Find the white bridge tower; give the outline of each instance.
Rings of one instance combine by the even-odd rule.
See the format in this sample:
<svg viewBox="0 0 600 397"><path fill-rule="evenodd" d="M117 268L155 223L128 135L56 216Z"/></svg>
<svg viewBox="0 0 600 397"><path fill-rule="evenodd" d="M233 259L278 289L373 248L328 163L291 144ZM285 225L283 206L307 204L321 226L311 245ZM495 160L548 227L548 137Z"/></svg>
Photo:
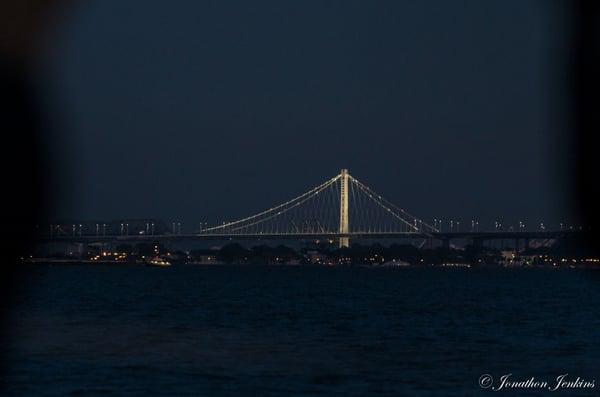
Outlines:
<svg viewBox="0 0 600 397"><path fill-rule="evenodd" d="M341 169L340 200L340 215L339 234L345 234L349 233L348 201L348 169ZM339 248L349 247L349 237L340 237L339 242Z"/></svg>

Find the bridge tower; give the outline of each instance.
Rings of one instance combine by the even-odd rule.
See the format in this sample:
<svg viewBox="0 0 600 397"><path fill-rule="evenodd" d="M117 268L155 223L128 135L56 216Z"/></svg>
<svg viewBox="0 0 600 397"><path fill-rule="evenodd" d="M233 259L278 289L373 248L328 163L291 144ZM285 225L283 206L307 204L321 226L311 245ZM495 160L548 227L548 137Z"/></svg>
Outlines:
<svg viewBox="0 0 600 397"><path fill-rule="evenodd" d="M340 215L339 234L345 234L349 233L348 205L348 169L341 169L340 202ZM340 237L339 242L339 248L349 247L349 237Z"/></svg>

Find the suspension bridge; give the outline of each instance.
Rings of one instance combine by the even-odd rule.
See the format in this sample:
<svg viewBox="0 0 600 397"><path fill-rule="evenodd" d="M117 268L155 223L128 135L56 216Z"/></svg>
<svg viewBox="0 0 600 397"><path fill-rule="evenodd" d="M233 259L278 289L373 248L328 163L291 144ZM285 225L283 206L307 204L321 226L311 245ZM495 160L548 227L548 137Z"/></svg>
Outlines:
<svg viewBox="0 0 600 397"><path fill-rule="evenodd" d="M349 174L345 168L339 174L308 191L286 202L245 218L200 230L198 234L225 237L256 236L305 237L318 236L338 239L340 247L348 247L350 238L354 237L416 234L421 235L430 235L438 230L395 205Z"/></svg>
<svg viewBox="0 0 600 397"><path fill-rule="evenodd" d="M569 232L567 231L504 231L482 232L477 231L465 232L443 232L394 204L354 177L344 168L337 175L290 200L257 213L237 220L200 228L196 233L182 234L178 232L157 234L149 233L148 223L145 232L129 233L122 223L120 233L107 234L105 230L100 231L97 223L95 233L84 233L80 225L79 230L73 225L72 234L68 234L49 236L53 240L88 241L119 240L128 241L160 240L224 240L243 239L248 240L305 239L326 239L338 241L340 247L348 247L351 239L416 238L441 240L446 245L450 239L467 238L476 242L498 239L515 239L517 247L519 239L554 239Z"/></svg>

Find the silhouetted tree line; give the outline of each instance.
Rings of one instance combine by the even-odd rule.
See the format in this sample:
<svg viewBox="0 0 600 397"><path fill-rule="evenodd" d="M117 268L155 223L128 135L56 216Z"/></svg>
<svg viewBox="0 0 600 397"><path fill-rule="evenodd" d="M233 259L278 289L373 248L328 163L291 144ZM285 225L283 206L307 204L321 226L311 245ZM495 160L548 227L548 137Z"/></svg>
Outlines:
<svg viewBox="0 0 600 397"><path fill-rule="evenodd" d="M498 263L504 260L500 250L480 245L468 245L463 249L456 249L452 247L419 247L408 244L394 244L385 246L378 243L367 245L356 243L347 248L340 248L330 243L316 244L297 250L284 245L273 246L261 245L248 248L238 243L227 244L219 249L198 249L187 252L170 250L157 241L152 243L120 244L111 249L98 246L88 248L87 252L82 253L72 252L56 252L45 256L53 258L72 257L72 256L91 257L105 250L127 254L127 260L131 261L161 255L167 255L170 261L183 263L189 260L199 260L207 256L215 257L218 262L233 264L284 264L288 263L305 264L363 264L379 265L390 262L403 262L415 265L425 265L449 263L488 264ZM598 246L576 236L568 236L558 240L551 246L529 248L519 254L524 255L538 255L559 258L583 259L600 257L600 251Z"/></svg>
<svg viewBox="0 0 600 397"><path fill-rule="evenodd" d="M240 263L263 264L268 264L285 263L293 260L297 260L301 259L301 255L291 248L286 246L281 245L274 247L265 245L255 246L248 249L236 243L226 245L219 250L217 254L217 260L227 263Z"/></svg>
<svg viewBox="0 0 600 397"><path fill-rule="evenodd" d="M480 260L489 262L492 258L495 262L500 259L500 252L489 248L469 246L464 250L459 250L448 248L419 248L412 245L407 245L394 244L386 247L380 244L365 245L355 244L348 248L338 248L323 245L315 248L304 248L298 251L286 246L281 245L274 247L263 245L247 248L237 243L233 243L223 246L219 251L213 251L219 261L226 263L249 264L268 264L287 263L294 260L304 263L310 263L310 256L316 253L323 256L336 263L357 264L382 264L393 260L405 262L412 264L437 264L452 261L459 262L476 263ZM197 256L193 251L189 254L193 258Z"/></svg>

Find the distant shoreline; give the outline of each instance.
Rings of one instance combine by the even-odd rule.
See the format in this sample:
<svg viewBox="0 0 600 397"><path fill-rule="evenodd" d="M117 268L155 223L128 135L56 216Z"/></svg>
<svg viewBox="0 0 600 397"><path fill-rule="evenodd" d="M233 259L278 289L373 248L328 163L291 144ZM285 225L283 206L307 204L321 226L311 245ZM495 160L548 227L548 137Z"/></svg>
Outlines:
<svg viewBox="0 0 600 397"><path fill-rule="evenodd" d="M338 265L303 263L304 264L271 263L194 263L182 262L176 264L176 267L249 267L257 266L258 267L266 266L271 267L299 267L346 268L355 267L379 269L384 268L397 268L428 269L432 268L441 269L531 269L600 269L600 266L583 263L576 264L546 265L514 265L487 263L476 264L460 263L424 264L377 264L359 263ZM144 262L123 261L72 259L34 258L29 258L21 262L23 265L51 265L107 267L146 267Z"/></svg>

